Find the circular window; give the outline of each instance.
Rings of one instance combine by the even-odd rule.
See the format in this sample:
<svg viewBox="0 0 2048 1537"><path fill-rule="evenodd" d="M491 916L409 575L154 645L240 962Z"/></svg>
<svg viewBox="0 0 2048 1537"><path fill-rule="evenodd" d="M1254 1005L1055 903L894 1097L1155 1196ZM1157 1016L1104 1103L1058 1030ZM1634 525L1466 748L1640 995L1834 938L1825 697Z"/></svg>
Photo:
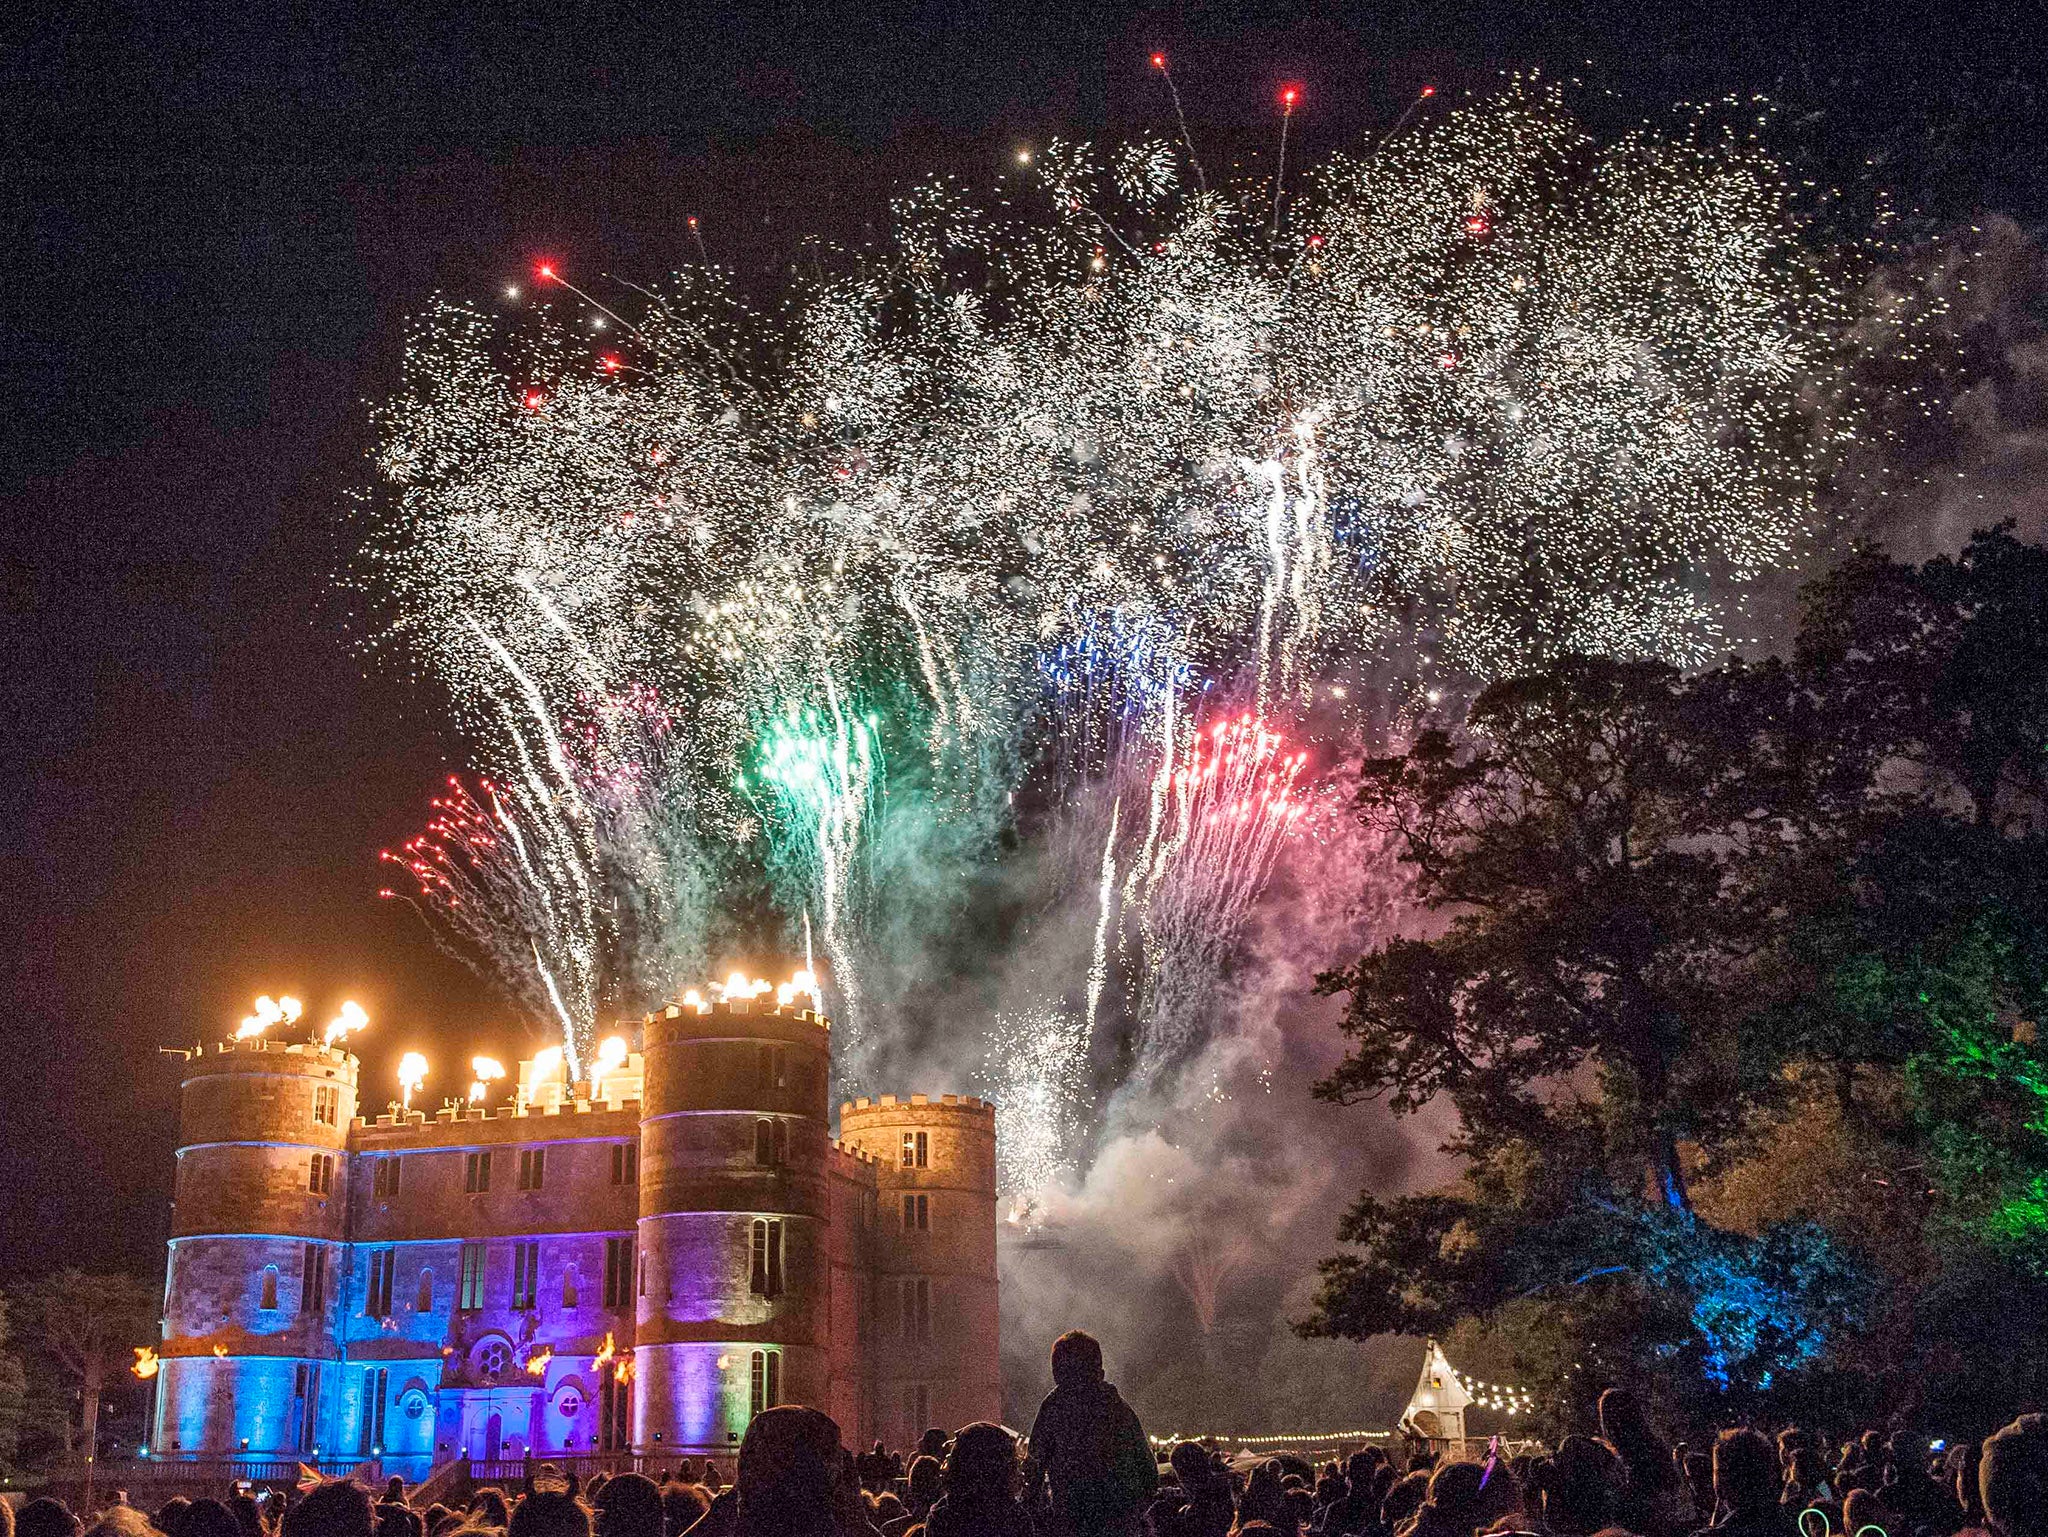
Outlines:
<svg viewBox="0 0 2048 1537"><path fill-rule="evenodd" d="M573 1417L579 1413L582 1406L580 1397L573 1393L563 1395L557 1406L560 1413L566 1417Z"/></svg>
<svg viewBox="0 0 2048 1537"><path fill-rule="evenodd" d="M416 1421L422 1418L426 1412L427 1402L425 1394L413 1393L405 1397L401 1406L403 1414L407 1419Z"/></svg>
<svg viewBox="0 0 2048 1537"><path fill-rule="evenodd" d="M494 1338L480 1346L474 1358L478 1370L484 1374L494 1376L504 1372L510 1364L510 1348L508 1343Z"/></svg>

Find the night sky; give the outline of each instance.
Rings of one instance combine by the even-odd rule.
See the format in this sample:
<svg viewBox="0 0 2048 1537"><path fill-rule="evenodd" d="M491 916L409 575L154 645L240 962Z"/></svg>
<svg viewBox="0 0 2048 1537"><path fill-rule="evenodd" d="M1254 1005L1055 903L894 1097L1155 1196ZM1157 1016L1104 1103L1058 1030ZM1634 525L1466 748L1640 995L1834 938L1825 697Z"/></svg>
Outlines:
<svg viewBox="0 0 2048 1537"><path fill-rule="evenodd" d="M0 994L0 1282L61 1262L158 1271L171 1177L178 1063L156 1049L224 1037L258 991L297 993L320 1019L346 996L370 1009L365 1072L381 1102L397 1050L418 1045L443 1065L429 1092L453 1091L457 1048L520 1045L485 987L436 950L408 908L377 902L377 849L406 835L457 751L405 680L364 672L328 579L343 559L347 492L366 481L367 405L393 382L403 320L435 291L487 295L546 253L575 271L656 276L690 259L684 217L698 214L713 258L770 275L809 233L855 240L894 186L927 170L985 168L1022 139L1160 128L1171 121L1146 53L1168 49L1199 138L1214 146L1264 143L1278 81L1305 83L1299 140L1308 157L1385 130L1423 83L1480 88L1504 67L1586 78L1589 110L1627 124L1684 98L1756 89L1780 95L1817 172L1881 181L1935 225L1989 208L2039 222L2042 35L2027 7L1518 5L1084 6L485 7L329 4L20 8L0 36L7 281L0 283L7 446L0 458L0 896L6 912Z"/></svg>

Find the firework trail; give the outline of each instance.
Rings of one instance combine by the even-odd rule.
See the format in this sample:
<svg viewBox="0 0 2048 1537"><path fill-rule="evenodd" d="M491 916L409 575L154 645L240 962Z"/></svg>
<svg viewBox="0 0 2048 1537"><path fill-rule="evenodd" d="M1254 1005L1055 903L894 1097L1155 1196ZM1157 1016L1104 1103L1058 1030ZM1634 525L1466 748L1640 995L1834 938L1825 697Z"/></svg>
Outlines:
<svg viewBox="0 0 2048 1537"><path fill-rule="evenodd" d="M1815 416L1846 304L1802 237L1792 184L1746 129L1699 114L1686 129L1596 141L1549 88L1524 84L1268 188L1207 187L1175 143L1042 146L988 189L934 181L898 199L890 243L815 268L775 306L752 306L707 262L632 294L626 340L593 352L583 289L543 271L544 302L504 313L448 302L415 324L399 394L385 408L355 581L385 623L373 643L437 682L489 783L455 801L402 857L428 910L581 1060L603 1008L642 1009L706 966L719 914L737 892L766 888L789 945L814 920L829 1003L856 1036L840 1067L853 1086L896 1028L887 980L919 969L902 936L965 952L971 891L1016 850L1053 851L1042 915L1086 904L1095 943L1044 999L1072 1027L1050 1032L1033 1008L1003 1014L1015 1084L1086 1083L1112 1008L1138 1023L1135 1077L1171 1073L1223 1018L1213 993L1303 806L1308 770L1433 698L1569 651L1699 661L1725 644L1729 595L1785 560L1812 509L1830 425ZM1064 1148L1065 1089L1045 1091L1036 1138Z"/></svg>
<svg viewBox="0 0 2048 1537"><path fill-rule="evenodd" d="M555 1025L571 1058L590 1040L602 994L598 969L607 915L590 899L590 857L584 842L553 806L535 803L516 791L484 779L475 791L452 775L445 794L431 801L432 816L421 833L380 858L403 869L416 886L417 904L432 920L430 928L462 940L450 952L464 959L483 958L486 976L505 988L533 1019Z"/></svg>
<svg viewBox="0 0 2048 1537"><path fill-rule="evenodd" d="M750 782L773 807L769 820L779 833L775 861L795 868L794 888L806 897L801 907L807 931L811 899L819 911L818 937L832 966L848 1030L857 1048L862 1023L858 965L847 936L865 896L863 828L881 788L882 758L874 736L874 720L851 713L835 689L826 689L827 705L822 711L792 711L763 730L760 755Z"/></svg>
<svg viewBox="0 0 2048 1537"><path fill-rule="evenodd" d="M1168 776L1163 835L1134 873L1140 932L1151 985L1142 1010L1144 1035L1139 1056L1147 1071L1156 1072L1176 1064L1199 1033L1207 992L1214 987L1287 838L1295 832L1309 803L1298 790L1307 752L1287 752L1285 739L1248 711L1196 733Z"/></svg>

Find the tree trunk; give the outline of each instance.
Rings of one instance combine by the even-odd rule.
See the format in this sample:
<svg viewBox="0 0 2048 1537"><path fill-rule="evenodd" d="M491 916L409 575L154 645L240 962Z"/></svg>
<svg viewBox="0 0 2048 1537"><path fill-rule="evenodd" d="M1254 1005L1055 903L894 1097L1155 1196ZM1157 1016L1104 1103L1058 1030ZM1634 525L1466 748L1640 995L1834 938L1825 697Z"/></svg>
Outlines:
<svg viewBox="0 0 2048 1537"><path fill-rule="evenodd" d="M89 1461L96 1456L97 1424L101 1397L104 1385L103 1373L98 1362L94 1362L88 1368L81 1381L82 1405L82 1453Z"/></svg>
<svg viewBox="0 0 2048 1537"><path fill-rule="evenodd" d="M1660 1194L1666 1206L1674 1210L1690 1215L1693 1210L1681 1163L1675 1135L1669 1128L1660 1126L1658 1134L1656 1177Z"/></svg>
<svg viewBox="0 0 2048 1537"><path fill-rule="evenodd" d="M82 1450L85 1461L83 1502L86 1516L90 1516L93 1510L97 1443L97 1424L103 1380L103 1372L101 1362L95 1357L89 1360L81 1381L82 1403Z"/></svg>

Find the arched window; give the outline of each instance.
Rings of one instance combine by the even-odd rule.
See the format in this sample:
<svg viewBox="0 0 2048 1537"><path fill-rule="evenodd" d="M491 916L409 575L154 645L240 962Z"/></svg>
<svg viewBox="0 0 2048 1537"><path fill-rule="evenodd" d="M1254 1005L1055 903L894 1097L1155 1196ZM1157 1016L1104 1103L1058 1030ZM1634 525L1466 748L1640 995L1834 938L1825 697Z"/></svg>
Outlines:
<svg viewBox="0 0 2048 1537"><path fill-rule="evenodd" d="M787 1165L788 1160L788 1147L789 1135L787 1122L778 1120L774 1124L774 1164L779 1167Z"/></svg>
<svg viewBox="0 0 2048 1537"><path fill-rule="evenodd" d="M750 1290L755 1294L770 1298L778 1297L783 1292L783 1223L778 1220L754 1220L750 1230Z"/></svg>
<svg viewBox="0 0 2048 1537"><path fill-rule="evenodd" d="M275 1310L278 1306L278 1283L279 1273L277 1265L265 1266L262 1273L259 1306L263 1310Z"/></svg>
<svg viewBox="0 0 2048 1537"><path fill-rule="evenodd" d="M579 1306L578 1280L576 1263L571 1262L564 1268L562 1288L562 1305L564 1309L573 1309Z"/></svg>
<svg viewBox="0 0 2048 1537"><path fill-rule="evenodd" d="M754 1160L757 1166L772 1166L775 1161L773 1155L773 1137L771 1121L765 1119L757 1119L755 1126L755 1141Z"/></svg>
<svg viewBox="0 0 2048 1537"><path fill-rule="evenodd" d="M431 1312L433 1307L433 1271L429 1268L423 1268L418 1279L415 1301L415 1311L422 1313Z"/></svg>
<svg viewBox="0 0 2048 1537"><path fill-rule="evenodd" d="M900 1336L904 1341L915 1342L929 1341L932 1337L932 1316L931 1285L929 1277L902 1277L901 1284Z"/></svg>
<svg viewBox="0 0 2048 1537"><path fill-rule="evenodd" d="M750 1369L750 1413L755 1416L780 1404L780 1350L756 1351L751 1352Z"/></svg>

